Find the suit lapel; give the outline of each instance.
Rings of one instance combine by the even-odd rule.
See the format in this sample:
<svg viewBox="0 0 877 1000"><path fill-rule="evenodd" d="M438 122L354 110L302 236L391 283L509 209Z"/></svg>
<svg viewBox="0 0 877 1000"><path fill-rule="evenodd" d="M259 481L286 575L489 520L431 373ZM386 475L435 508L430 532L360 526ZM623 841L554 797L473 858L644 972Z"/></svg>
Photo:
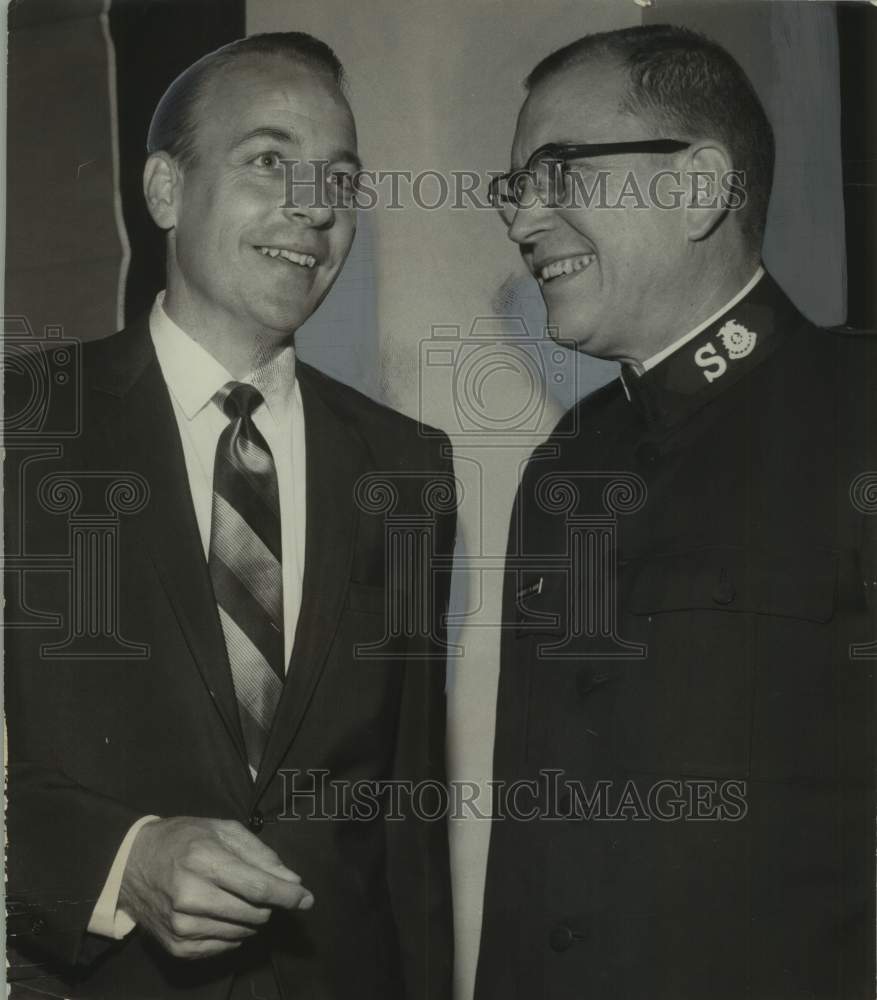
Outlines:
<svg viewBox="0 0 877 1000"><path fill-rule="evenodd" d="M302 601L288 673L264 755L255 790L257 799L275 773L297 733L310 700L325 666L327 656L339 622L350 572L356 519L354 488L357 477L365 468L356 433L325 399L318 383L319 377L303 363L297 362L296 368L305 414L306 457L306 546Z"/></svg>
<svg viewBox="0 0 877 1000"><path fill-rule="evenodd" d="M145 477L151 494L142 516L143 545L155 567L207 689L245 766L246 759L235 695L225 647L191 497L183 452L172 404L153 349L146 319L107 341L107 357L94 378L94 389L112 398L104 401L110 412L102 424L110 442L115 468L136 470Z"/></svg>

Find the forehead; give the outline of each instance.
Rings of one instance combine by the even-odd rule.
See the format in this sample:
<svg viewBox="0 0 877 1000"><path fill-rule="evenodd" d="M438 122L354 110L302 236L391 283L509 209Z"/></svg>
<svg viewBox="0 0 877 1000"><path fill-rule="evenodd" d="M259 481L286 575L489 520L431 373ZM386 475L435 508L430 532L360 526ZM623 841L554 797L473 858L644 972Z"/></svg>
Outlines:
<svg viewBox="0 0 877 1000"><path fill-rule="evenodd" d="M307 142L354 149L356 145L355 125L349 105L338 87L328 74L287 57L243 57L219 72L208 85L200 103L198 118L201 138L208 141L233 141L234 137L260 127L272 127L291 130Z"/></svg>
<svg viewBox="0 0 877 1000"><path fill-rule="evenodd" d="M643 125L633 116L618 110L628 89L628 76L626 70L615 62L604 58L596 58L554 73L531 90L520 111L512 150L513 165L522 165L535 149L549 142L579 143L616 141L644 137Z"/></svg>

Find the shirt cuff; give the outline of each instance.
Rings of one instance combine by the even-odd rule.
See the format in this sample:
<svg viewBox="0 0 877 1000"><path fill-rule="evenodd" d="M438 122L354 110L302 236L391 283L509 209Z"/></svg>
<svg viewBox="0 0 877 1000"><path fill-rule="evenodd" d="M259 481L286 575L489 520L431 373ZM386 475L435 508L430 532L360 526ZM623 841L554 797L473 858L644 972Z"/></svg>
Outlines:
<svg viewBox="0 0 877 1000"><path fill-rule="evenodd" d="M151 822L158 820L158 816L145 816L134 823L129 829L118 850L87 927L89 933L117 940L123 939L136 925L134 920L118 906L118 901L126 865L136 837L142 827Z"/></svg>

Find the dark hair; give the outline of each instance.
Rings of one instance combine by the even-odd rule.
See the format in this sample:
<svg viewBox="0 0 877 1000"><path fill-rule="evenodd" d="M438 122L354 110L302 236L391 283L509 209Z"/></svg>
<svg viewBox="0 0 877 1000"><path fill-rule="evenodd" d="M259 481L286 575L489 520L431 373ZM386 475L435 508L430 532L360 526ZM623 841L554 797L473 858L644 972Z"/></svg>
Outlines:
<svg viewBox="0 0 877 1000"><path fill-rule="evenodd" d="M196 162L197 106L214 76L235 60L248 55L279 56L301 63L330 77L339 89L343 89L345 78L342 64L329 46L309 34L300 32L257 34L231 42L205 55L187 68L168 87L154 111L147 135L147 153L163 151L173 156L184 168Z"/></svg>
<svg viewBox="0 0 877 1000"><path fill-rule="evenodd" d="M739 211L742 231L754 250L761 247L773 177L775 151L772 127L753 86L739 64L724 48L701 34L679 26L656 24L587 35L557 50L542 60L524 80L529 91L560 71L577 65L589 59L603 57L617 60L629 74L630 86L619 110L649 118L657 125L677 132L671 138L713 137L721 140L730 152L733 170L745 171L746 205Z"/></svg>

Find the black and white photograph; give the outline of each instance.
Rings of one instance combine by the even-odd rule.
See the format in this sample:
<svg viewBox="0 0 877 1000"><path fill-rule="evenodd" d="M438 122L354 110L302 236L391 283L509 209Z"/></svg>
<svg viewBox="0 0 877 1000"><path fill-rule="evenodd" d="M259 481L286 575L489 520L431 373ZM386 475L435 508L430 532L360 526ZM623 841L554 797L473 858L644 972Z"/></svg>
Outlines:
<svg viewBox="0 0 877 1000"><path fill-rule="evenodd" d="M2 80L3 680L5 791L5 996L27 1000L876 1000L877 960L877 3L865 0L269 0L7 0Z"/></svg>

